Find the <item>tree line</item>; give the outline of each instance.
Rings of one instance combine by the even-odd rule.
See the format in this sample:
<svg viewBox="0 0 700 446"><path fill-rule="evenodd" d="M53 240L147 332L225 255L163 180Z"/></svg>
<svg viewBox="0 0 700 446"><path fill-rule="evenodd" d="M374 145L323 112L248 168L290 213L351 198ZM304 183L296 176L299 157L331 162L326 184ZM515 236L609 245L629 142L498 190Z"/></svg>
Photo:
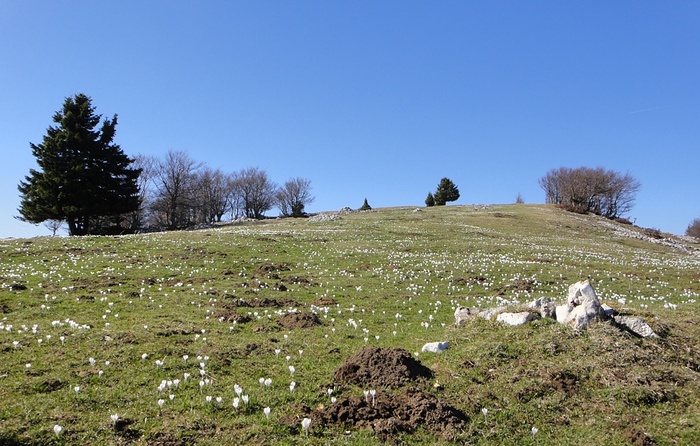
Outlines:
<svg viewBox="0 0 700 446"><path fill-rule="evenodd" d="M162 230L182 229L221 221L223 217L260 219L275 206L283 216L299 217L304 215L305 207L314 201L309 180L302 178L292 178L280 186L271 180L265 170L251 167L228 173L196 161L183 151L168 151L163 158L140 155L130 159L113 140L116 133L117 115L103 120L95 111L91 98L82 93L65 99L62 109L53 115L54 125L49 127L41 143L29 145L40 169L32 169L18 187L21 196L18 219L35 224L44 223L55 232L62 222L67 223L70 235L131 233L147 229ZM633 176L602 168L572 168L562 167L551 170L538 180L547 202L572 212L597 214L611 219L621 218L632 209L640 184ZM448 178L442 178L434 193L429 193L425 201L427 206L441 206L460 197L458 187ZM695 219L685 233L700 238L700 219Z"/></svg>
<svg viewBox="0 0 700 446"><path fill-rule="evenodd" d="M62 222L67 223L69 235L112 234L131 233L146 229L180 229L221 221L224 215L260 219L275 206L283 216L296 217L304 216L305 207L314 201L309 179L293 178L279 186L271 180L265 171L255 167L227 173L194 160L184 151L170 151L162 158L139 155L133 159L128 157L113 140L116 133L117 115L105 120L95 112L91 98L82 93L65 99L62 109L54 114L52 122L40 144L29 143L40 169L32 169L18 187L20 194L19 220L36 224L48 222L47 226L55 232Z"/></svg>
<svg viewBox="0 0 700 446"><path fill-rule="evenodd" d="M292 178L280 186L271 180L266 171L256 167L245 168L231 173L212 168L191 158L185 151L170 151L162 158L138 155L134 164L141 170L140 183L140 227L172 230L219 222L226 216L232 219L246 218L260 219L265 217L265 213L276 207L284 217L300 217L304 215L306 206L313 202L310 179Z"/></svg>

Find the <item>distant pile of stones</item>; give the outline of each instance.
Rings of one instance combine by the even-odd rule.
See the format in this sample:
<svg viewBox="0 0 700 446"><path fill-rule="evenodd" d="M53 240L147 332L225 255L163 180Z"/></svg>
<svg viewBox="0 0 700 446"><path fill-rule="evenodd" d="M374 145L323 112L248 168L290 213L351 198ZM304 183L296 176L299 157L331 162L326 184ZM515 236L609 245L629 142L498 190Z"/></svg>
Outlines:
<svg viewBox="0 0 700 446"><path fill-rule="evenodd" d="M325 212L317 214L309 218L309 222L326 222L338 220L344 215L359 212L346 206L335 212Z"/></svg>
<svg viewBox="0 0 700 446"><path fill-rule="evenodd" d="M584 329L593 322L609 321L621 329L643 338L657 337L652 328L647 324L643 318L619 314L611 307L601 304L595 291L588 279L573 284L569 287L567 299L565 304L558 305L554 299L547 297L540 298L527 305L529 311L515 312L508 312L506 307L499 307L487 309L460 306L455 312L456 326L461 326L476 318L498 321L511 326L519 326L540 318L552 318L562 324L570 325L577 330Z"/></svg>

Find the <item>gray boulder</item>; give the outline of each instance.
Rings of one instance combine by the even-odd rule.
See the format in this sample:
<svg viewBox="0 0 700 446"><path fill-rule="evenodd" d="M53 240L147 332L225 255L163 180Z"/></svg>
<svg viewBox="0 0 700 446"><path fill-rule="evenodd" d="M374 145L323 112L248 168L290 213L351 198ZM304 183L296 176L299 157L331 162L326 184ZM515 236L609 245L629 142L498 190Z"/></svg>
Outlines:
<svg viewBox="0 0 700 446"><path fill-rule="evenodd" d="M650 337L654 338L658 336L643 318L630 316L617 315L613 317L614 322L621 328L634 334L641 337L646 338Z"/></svg>

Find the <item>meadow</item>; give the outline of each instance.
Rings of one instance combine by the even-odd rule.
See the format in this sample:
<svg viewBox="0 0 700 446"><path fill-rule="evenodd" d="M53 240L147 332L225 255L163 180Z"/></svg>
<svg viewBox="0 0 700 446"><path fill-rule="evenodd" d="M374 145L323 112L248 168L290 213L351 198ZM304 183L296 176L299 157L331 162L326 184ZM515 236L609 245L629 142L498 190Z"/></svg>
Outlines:
<svg viewBox="0 0 700 446"><path fill-rule="evenodd" d="M335 219L270 219L199 230L110 237L0 239L0 444L214 445L305 444L358 445L384 444L534 444L541 445L700 444L700 246L685 240L654 244L642 229L537 204L384 209L347 214ZM547 318L516 328L481 319L455 328L454 311L458 306L519 308L545 295L565 302L568 286L588 276L602 302L621 313L644 317L659 336L642 339L602 322L580 332ZM353 356L367 348L402 349L433 374L400 387L366 385L339 380L337 371ZM379 408L423 394L425 424L376 417ZM461 418L456 429L443 429L430 408L448 407ZM368 416L364 420L332 418L342 404ZM422 353L422 345L445 340L452 346L442 354Z"/></svg>

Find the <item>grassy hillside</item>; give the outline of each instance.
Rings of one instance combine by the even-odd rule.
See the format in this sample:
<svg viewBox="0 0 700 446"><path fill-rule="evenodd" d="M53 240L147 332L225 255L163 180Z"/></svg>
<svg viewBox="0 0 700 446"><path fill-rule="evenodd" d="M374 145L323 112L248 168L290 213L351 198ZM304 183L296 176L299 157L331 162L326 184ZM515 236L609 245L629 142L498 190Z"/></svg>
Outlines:
<svg viewBox="0 0 700 446"><path fill-rule="evenodd" d="M472 444L700 444L700 256L697 244L646 237L641 229L563 212L549 206L513 205L509 206L454 206L428 209L396 208L343 215L336 219L269 220L204 230L119 237L45 238L0 241L0 444L379 444L383 441L433 445L436 440ZM455 328L453 311L460 305L488 308L499 305L518 307L544 295L564 301L569 285L588 276L602 301L621 312L644 317L660 337L642 340L602 322L580 333L547 318L519 328L481 319ZM345 381L338 370L367 346L405 350L432 373L399 386ZM424 342L449 341L452 347L440 355L420 352ZM455 424L444 425L440 409L456 415ZM309 435L302 429L301 419L312 419ZM376 405L363 392L375 390ZM395 419L380 418L381 411L395 414ZM411 414L411 421L398 419L403 412ZM385 375L396 372L386 365Z"/></svg>

